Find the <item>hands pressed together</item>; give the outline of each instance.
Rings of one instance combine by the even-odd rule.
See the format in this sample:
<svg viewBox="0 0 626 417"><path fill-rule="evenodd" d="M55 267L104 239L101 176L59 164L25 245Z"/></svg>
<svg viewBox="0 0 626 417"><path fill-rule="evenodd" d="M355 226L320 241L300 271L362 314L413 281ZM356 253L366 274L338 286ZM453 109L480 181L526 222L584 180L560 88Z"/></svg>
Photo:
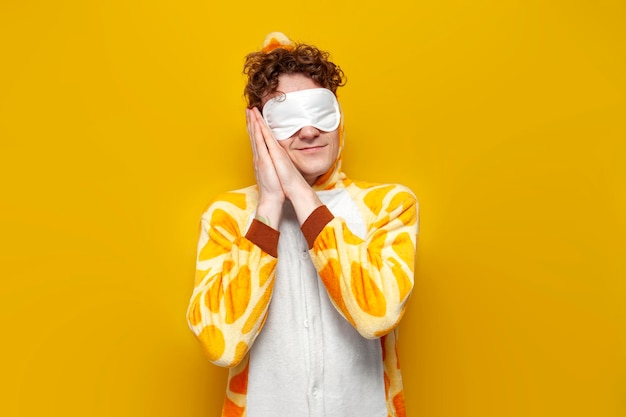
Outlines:
<svg viewBox="0 0 626 417"><path fill-rule="evenodd" d="M256 108L246 109L247 127L252 149L255 175L258 187L259 197L256 218L271 227L277 229L279 224L285 199L290 200L293 205L300 224L306 220L313 210L323 204L293 163L285 151L279 144L266 124L259 110Z"/></svg>

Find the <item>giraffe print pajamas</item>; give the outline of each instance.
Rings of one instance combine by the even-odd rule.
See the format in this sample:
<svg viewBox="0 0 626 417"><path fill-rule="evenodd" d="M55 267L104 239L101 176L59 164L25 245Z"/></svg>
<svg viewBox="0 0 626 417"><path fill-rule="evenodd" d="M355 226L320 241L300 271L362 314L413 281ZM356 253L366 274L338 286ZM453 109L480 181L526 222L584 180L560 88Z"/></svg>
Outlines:
<svg viewBox="0 0 626 417"><path fill-rule="evenodd" d="M202 216L195 285L188 311L188 322L212 363L230 368L222 416L299 416L298 410L305 409L313 416L405 416L401 376L397 353L397 328L413 286L414 260L418 228L417 201L409 189L399 185L356 182L343 177L316 192L325 205L318 207L300 227L290 204L286 203L278 232L254 218L258 195L255 186L220 195Z"/></svg>

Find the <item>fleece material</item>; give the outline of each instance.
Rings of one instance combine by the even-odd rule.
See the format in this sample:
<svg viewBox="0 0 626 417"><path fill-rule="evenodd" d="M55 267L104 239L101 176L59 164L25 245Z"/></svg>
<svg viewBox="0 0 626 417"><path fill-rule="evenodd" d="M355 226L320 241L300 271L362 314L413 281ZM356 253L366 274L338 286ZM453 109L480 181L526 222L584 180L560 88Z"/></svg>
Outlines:
<svg viewBox="0 0 626 417"><path fill-rule="evenodd" d="M286 204L279 232L253 219L258 195L255 186L219 196L203 215L198 254L196 283L188 313L189 323L211 361L221 366L231 367L222 416L275 416L287 415L380 417L405 415L401 377L396 348L397 328L413 286L413 272L417 230L417 202L412 193L403 186L360 183L345 179L333 189L316 191L325 205L311 214L301 229L290 206Z"/></svg>
<svg viewBox="0 0 626 417"><path fill-rule="evenodd" d="M415 255L418 229L418 204L409 188L394 184L377 184L352 181L341 171L341 151L332 168L317 180L314 189L324 205L315 210L300 228L290 203L285 204L279 231L254 219L259 190L254 186L219 195L202 215L195 284L187 314L189 325L198 338L209 360L218 365L230 368L222 417L270 417L293 416L364 417L405 416L401 373L397 354L398 326L413 287Z"/></svg>

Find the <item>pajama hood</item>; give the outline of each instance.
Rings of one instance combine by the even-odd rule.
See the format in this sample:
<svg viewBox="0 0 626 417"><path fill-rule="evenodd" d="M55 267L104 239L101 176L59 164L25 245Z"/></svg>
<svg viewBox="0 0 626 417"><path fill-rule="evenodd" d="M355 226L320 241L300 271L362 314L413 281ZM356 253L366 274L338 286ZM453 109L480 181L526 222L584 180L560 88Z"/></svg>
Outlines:
<svg viewBox="0 0 626 417"><path fill-rule="evenodd" d="M337 158L329 170L324 174L319 177L313 185L313 189L316 191L330 190L335 188L344 181L346 177L341 170L341 161L343 156L344 134L344 118L342 112L338 130L338 137L339 142ZM275 49L280 48L288 50L292 50L296 46L294 42L281 32L272 32L267 35L262 46L261 52L268 53Z"/></svg>

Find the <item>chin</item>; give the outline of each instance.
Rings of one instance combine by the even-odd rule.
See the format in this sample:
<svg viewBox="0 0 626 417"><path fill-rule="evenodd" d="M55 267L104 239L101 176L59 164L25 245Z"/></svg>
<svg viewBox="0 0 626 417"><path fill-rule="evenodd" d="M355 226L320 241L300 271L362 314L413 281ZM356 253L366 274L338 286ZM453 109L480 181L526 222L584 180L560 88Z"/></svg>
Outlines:
<svg viewBox="0 0 626 417"><path fill-rule="evenodd" d="M308 170L300 171L304 178L313 178L317 179L319 176L323 175L327 172L329 168L325 170L324 169L314 170Z"/></svg>

